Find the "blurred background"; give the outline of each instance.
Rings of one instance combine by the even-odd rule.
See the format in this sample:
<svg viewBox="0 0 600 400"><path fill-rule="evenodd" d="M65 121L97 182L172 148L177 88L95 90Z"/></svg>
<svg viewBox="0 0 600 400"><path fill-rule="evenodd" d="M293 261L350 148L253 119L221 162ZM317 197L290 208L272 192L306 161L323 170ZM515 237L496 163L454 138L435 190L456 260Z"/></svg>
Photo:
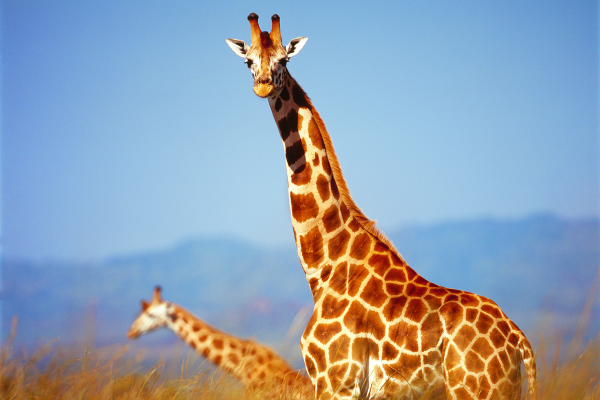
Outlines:
<svg viewBox="0 0 600 400"><path fill-rule="evenodd" d="M415 2L259 2L165 2L159 1L47 2L1 1L1 246L1 339L7 338L11 319L18 315L17 341L33 348L60 337L58 344L91 343L98 346L126 342L125 332L139 310L139 299L150 298L154 285L162 285L165 299L175 301L221 329L273 345L300 366L296 322L303 319L313 302L293 244L282 144L266 100L254 96L250 71L225 43L226 37L251 41L247 14L257 12L263 30L270 30L270 15L280 15L284 43L298 36L310 37L303 51L287 65L326 122L355 202L381 227L412 267L435 283L492 297L529 336L552 330L568 334L577 322L600 265L600 185L598 9L597 1ZM137 346L171 346L176 337L164 332L139 339ZM588 336L600 332L598 301L590 296L592 315Z"/></svg>

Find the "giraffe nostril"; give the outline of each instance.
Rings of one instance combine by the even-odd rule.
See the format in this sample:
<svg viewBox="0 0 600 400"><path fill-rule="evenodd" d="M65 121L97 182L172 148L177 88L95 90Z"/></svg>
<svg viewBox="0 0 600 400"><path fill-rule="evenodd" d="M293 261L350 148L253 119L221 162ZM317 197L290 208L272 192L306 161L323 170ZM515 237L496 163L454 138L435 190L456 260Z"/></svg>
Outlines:
<svg viewBox="0 0 600 400"><path fill-rule="evenodd" d="M271 82L271 78L262 76L264 77L260 77L257 79L258 83L263 84L270 84Z"/></svg>

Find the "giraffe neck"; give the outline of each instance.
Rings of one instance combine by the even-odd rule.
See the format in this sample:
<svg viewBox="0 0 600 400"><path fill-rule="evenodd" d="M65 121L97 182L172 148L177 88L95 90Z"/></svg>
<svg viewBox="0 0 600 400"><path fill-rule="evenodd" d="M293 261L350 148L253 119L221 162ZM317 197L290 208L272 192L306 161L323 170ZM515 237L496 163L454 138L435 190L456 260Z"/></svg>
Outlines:
<svg viewBox="0 0 600 400"><path fill-rule="evenodd" d="M206 323L178 305L171 303L170 319L167 326L172 330L183 340L209 361L236 377L246 386L255 388L263 385L276 383L280 386L288 388L293 393L301 393L303 398L308 398L313 392L312 385L308 377L299 373L291 367L270 348L252 341L244 340L222 332Z"/></svg>
<svg viewBox="0 0 600 400"><path fill-rule="evenodd" d="M284 145L293 230L300 260L314 296L316 296L323 282L330 273L335 264L343 263L347 255L354 256L358 253L366 253L370 250L362 247L371 243L371 238L397 253L392 244L359 209L351 198L334 151L332 142L323 122L305 92L288 73L283 88L268 99ZM350 236L355 237L350 244Z"/></svg>
<svg viewBox="0 0 600 400"><path fill-rule="evenodd" d="M173 310L168 326L169 328L198 353L217 366L227 371L245 383L248 383L249 379L240 367L248 347L246 341L222 332L199 319L182 307L172 304Z"/></svg>

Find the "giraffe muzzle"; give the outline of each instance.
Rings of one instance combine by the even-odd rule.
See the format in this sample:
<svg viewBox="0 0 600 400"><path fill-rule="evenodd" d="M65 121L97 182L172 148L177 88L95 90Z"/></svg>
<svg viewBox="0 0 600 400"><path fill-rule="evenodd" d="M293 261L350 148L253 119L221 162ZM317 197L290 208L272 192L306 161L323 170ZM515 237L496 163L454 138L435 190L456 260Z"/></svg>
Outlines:
<svg viewBox="0 0 600 400"><path fill-rule="evenodd" d="M254 86L253 91L254 89L255 94L262 98L269 96L273 92L274 88L271 77L259 76L256 80Z"/></svg>
<svg viewBox="0 0 600 400"><path fill-rule="evenodd" d="M268 96L272 93L274 89L273 85L269 84L256 84L253 89L256 95L260 96L258 97L264 98Z"/></svg>
<svg viewBox="0 0 600 400"><path fill-rule="evenodd" d="M137 338L139 336L139 332L136 330L130 329L127 333L127 338L131 340Z"/></svg>

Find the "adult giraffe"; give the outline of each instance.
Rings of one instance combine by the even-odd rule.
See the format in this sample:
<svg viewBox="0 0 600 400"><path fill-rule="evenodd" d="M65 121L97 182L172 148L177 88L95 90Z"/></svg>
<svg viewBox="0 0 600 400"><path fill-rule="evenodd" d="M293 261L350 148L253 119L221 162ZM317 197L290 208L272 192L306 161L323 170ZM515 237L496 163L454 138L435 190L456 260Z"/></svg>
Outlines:
<svg viewBox="0 0 600 400"><path fill-rule="evenodd" d="M301 339L301 346L307 370L313 382L318 399L380 398L413 398L427 392L438 391L450 399L476 399L515 398L520 396L520 362L525 364L531 397L535 397L536 368L531 346L523 333L492 300L468 292L441 287L426 280L409 267L391 243L360 210L352 200L324 123L309 98L289 73L286 66L288 60L299 52L307 41L305 37L293 39L286 47L282 45L279 16L273 15L271 32L260 32L257 14L248 16L251 29L251 46L240 40L227 39L227 43L237 55L244 58L253 75L255 94L267 98L284 144L293 230L299 256L314 298L314 312Z"/></svg>

